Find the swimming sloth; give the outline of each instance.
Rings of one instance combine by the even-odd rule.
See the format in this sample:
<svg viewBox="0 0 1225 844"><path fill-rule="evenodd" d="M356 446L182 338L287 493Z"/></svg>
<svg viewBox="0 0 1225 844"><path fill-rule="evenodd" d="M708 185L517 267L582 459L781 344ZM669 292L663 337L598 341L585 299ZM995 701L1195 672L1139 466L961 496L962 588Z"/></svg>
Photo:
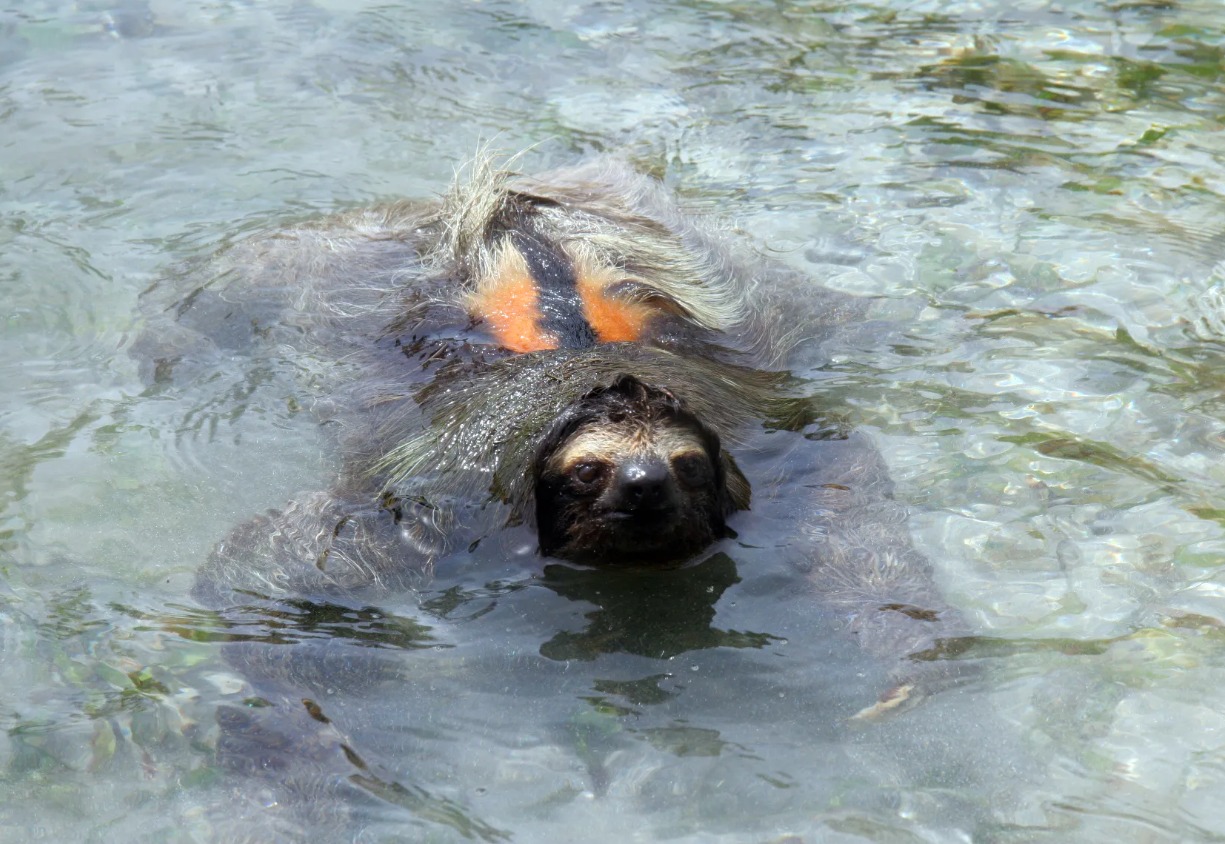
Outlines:
<svg viewBox="0 0 1225 844"><path fill-rule="evenodd" d="M773 523L789 518L811 579L831 602L849 607L849 625L887 650L931 643L934 627L880 607L943 606L930 583L928 563L913 549L882 462L865 437L854 435L839 448L822 450L812 430L824 411L785 370L794 361L819 362L824 340L864 319L866 301L827 290L796 273L755 262L744 264L678 210L661 184L616 162L600 162L530 180L479 159L441 200L362 209L241 242L207 261L205 282L185 296L154 289L145 299L151 327L135 349L153 383L179 384L230 355L298 356L318 398L314 410L337 431L341 468L333 484L243 524L219 544L200 574L195 595L208 606L232 606L238 593L274 597L392 589L412 584L439 559L471 549L506 531L533 530L540 554L598 566L670 566L694 557L730 535L729 518L750 506L750 483L732 455L767 429L793 431L794 455L754 482L767 501L783 475L804 472L804 496L771 507Z"/></svg>

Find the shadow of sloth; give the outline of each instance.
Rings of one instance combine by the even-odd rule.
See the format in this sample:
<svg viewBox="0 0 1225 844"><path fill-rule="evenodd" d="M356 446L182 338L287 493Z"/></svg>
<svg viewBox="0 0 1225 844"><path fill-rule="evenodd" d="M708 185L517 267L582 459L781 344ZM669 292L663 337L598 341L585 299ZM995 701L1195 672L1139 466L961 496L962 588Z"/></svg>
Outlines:
<svg viewBox="0 0 1225 844"><path fill-rule="evenodd" d="M359 608L428 582L432 571L454 571L470 559L551 557L593 569L572 577L557 563L544 584L560 595L596 604L586 632L557 634L541 650L549 659L591 659L608 652L676 654L692 648L763 646L711 628L715 600L740 581L728 553L746 547L795 579L866 651L892 665L892 689L860 715L875 715L954 679L959 670L946 657L966 628L933 587L929 562L915 550L882 460L866 435L846 432L814 389L788 373L819 370L828 351L870 324L871 302L824 289L798 273L739 255L679 210L659 182L610 160L527 179L480 159L440 200L362 209L241 241L182 274L192 286L157 284L143 298L148 327L133 349L152 391L170 392L210 381L238 355L271 369L287 360L308 378L316 416L334 433L339 468L333 482L234 528L200 569L194 596L240 628L269 608L305 602ZM263 698L301 709L304 690L378 681L379 659L355 670L349 654L305 636L294 648L236 640L229 653ZM253 769L279 746L253 750L238 735L282 734L251 712L223 716L223 746ZM679 595L686 603L661 644L641 640L645 616L665 617ZM614 567L618 585L602 599L593 583ZM633 568L649 568L650 595L633 587ZM295 717L338 730L309 706ZM335 742L348 748L340 765L361 761L336 731Z"/></svg>

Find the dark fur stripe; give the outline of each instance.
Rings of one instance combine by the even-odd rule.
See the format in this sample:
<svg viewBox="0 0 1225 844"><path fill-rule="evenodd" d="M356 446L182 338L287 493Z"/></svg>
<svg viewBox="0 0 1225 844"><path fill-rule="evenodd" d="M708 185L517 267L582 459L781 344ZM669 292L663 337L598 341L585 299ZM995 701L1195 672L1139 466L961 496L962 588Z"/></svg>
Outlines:
<svg viewBox="0 0 1225 844"><path fill-rule="evenodd" d="M556 336L559 348L589 348L598 342L596 334L584 316L574 268L568 256L543 239L520 229L514 229L510 231L511 241L523 256L538 289L538 306L541 317L540 327Z"/></svg>

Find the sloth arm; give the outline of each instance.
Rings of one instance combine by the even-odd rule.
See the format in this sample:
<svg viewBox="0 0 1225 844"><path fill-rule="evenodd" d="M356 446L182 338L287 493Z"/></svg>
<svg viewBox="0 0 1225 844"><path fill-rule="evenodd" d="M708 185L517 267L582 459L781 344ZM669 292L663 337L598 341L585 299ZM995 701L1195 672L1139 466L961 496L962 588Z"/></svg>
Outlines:
<svg viewBox="0 0 1225 844"><path fill-rule="evenodd" d="M206 257L188 261L172 274L151 286L140 298L146 327L131 348L146 383L186 384L235 355L254 357L283 354L288 350L334 361L370 348L370 341L395 330L394 317L410 318L438 298L422 268L419 251L425 224L423 210L408 203L357 211L238 242Z"/></svg>
<svg viewBox="0 0 1225 844"><path fill-rule="evenodd" d="M945 600L936 582L933 568L927 557L915 547L909 529L907 508L893 498L893 486L885 461L867 434L855 431L847 439L805 443L788 457L794 472L806 478L803 484L806 494L794 496L789 520L794 522L797 540L792 551L800 568L806 571L816 600L833 610L842 627L866 653L889 664L895 685L877 706L864 711L864 717L874 717L914 696L929 694L974 673L972 664L954 658L968 644L971 631L963 616Z"/></svg>
<svg viewBox="0 0 1225 844"><path fill-rule="evenodd" d="M369 601L419 585L429 576L435 561L452 547L454 539L466 532L452 523L449 510L421 503L399 502L393 508L369 490L335 489L301 494L282 507L266 512L238 526L217 544L198 573L193 595L202 605L216 609L290 599Z"/></svg>
<svg viewBox="0 0 1225 844"><path fill-rule="evenodd" d="M442 297L429 284L418 254L425 224L419 206L403 204L359 211L241 241L188 265L149 289L141 299L147 325L130 350L146 382L156 389L180 392L191 405L207 406L210 391L223 390L234 380L258 383L271 370L299 390L303 371L310 373L313 410L321 421L332 421L342 450L375 423L366 395L358 395L354 372L379 370L406 393L433 373L406 360L397 335L424 325L426 304ZM289 503L237 526L215 549L197 576L196 598L213 608L239 605L252 597L323 596L395 588L429 568L446 538L439 513L415 505L386 509L368 478L344 476L326 491L302 493Z"/></svg>

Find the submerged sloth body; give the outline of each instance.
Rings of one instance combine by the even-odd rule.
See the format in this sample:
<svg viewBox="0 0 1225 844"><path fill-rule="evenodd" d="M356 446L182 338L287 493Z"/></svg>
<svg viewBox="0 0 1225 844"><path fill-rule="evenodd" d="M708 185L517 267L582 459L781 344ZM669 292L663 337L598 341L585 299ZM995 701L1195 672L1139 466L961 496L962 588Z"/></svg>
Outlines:
<svg viewBox="0 0 1225 844"><path fill-rule="evenodd" d="M243 360L239 377L257 381L288 370L336 439L340 471L325 485L233 529L199 571L194 595L234 631L224 650L266 706L221 708L217 751L227 767L265 779L283 805L297 807L313 837L321 813L344 830L354 789L385 798L399 792L372 774L382 753L383 723L370 724L375 740L355 743L333 711L338 691L358 693L384 678L410 700L419 677L365 644L401 590L438 577L420 601L421 618L447 620L451 607L530 582L548 589L521 597L515 623L534 625L543 659L586 660L618 650L657 660L696 648L761 646L781 638L715 630L716 604L743 576L768 594L810 592L817 626L826 618L889 667L894 692L869 712L891 708L917 686L932 689L957 675L939 656L943 639L965 631L933 585L929 563L914 548L882 459L866 436L831 437L820 421L822 400L786 374L787 367L819 368L826 349L864 320L866 304L766 262L740 262L677 210L659 184L618 164L596 164L532 180L514 179L478 162L470 179L439 201L361 210L242 241L187 273L196 290L153 288L144 300L150 326L133 351L154 388L208 389ZM530 558L533 540L544 555L600 566L652 565L661 571L613 573L528 563L536 576L503 581L509 555ZM572 630L575 614L547 610L549 591L582 602L586 631ZM483 627L474 611L469 629L497 639L506 629ZM222 822L248 836L247 819L227 817ZM463 572L473 570L482 585L473 591ZM697 565L662 570L693 556ZM589 700L605 700L600 680Z"/></svg>
<svg viewBox="0 0 1225 844"><path fill-rule="evenodd" d="M863 321L866 302L821 288L801 275L759 262L742 263L678 210L660 184L617 163L597 163L531 180L508 176L479 161L469 178L436 203L402 203L340 215L240 243L207 262L208 281L193 292L149 293L150 329L135 351L152 382L182 383L238 353L283 361L287 352L316 376L317 411L338 433L341 470L332 484L240 526L219 544L200 573L195 595L211 607L235 606L251 599L383 592L416 583L439 559L462 559L467 550L532 529L542 554L604 565L673 563L696 555L728 536L727 518L749 506L750 486L730 453L747 448L760 524L785 525L786 535L741 535L751 547L774 548L841 616L867 649L899 658L957 627L955 614L897 611L942 606L926 560L913 549L881 458L863 436L821 445L817 403L784 372L790 362L819 363L827 341ZM787 456L765 464L752 451L760 447Z"/></svg>

